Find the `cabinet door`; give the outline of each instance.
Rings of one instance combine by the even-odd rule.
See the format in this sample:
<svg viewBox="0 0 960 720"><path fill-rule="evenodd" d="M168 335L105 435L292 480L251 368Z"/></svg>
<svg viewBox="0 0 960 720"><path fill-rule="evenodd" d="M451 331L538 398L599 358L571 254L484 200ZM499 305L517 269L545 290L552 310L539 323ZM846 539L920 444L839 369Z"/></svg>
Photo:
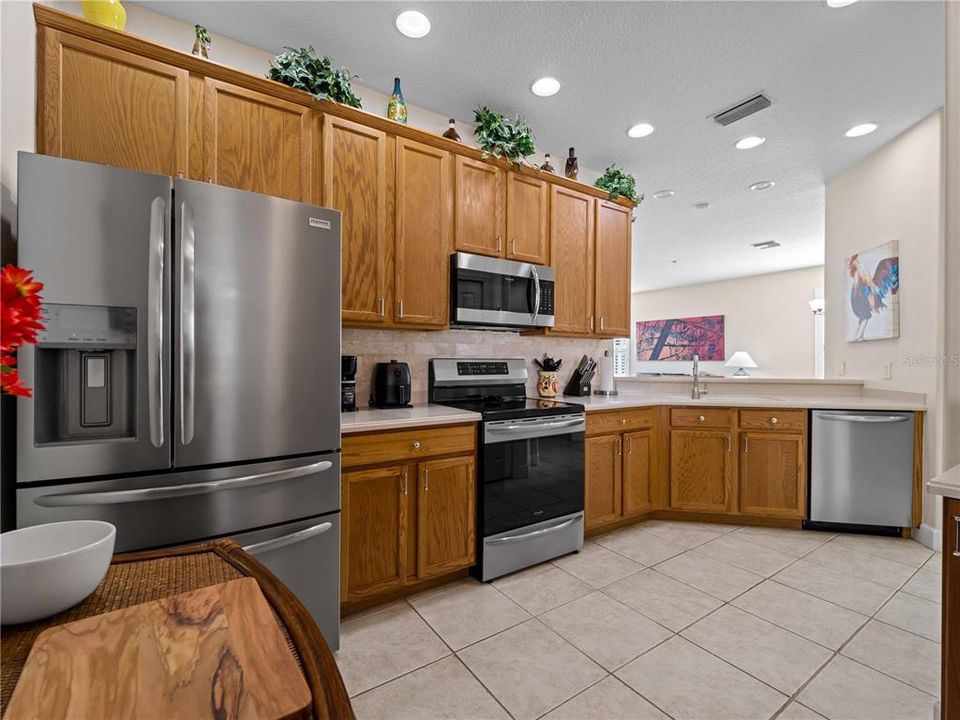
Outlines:
<svg viewBox="0 0 960 720"><path fill-rule="evenodd" d="M589 529L601 526L617 520L621 517L621 478L622 440L620 435L608 435L585 439L586 464L585 511L585 528Z"/></svg>
<svg viewBox="0 0 960 720"><path fill-rule="evenodd" d="M204 157L205 179L223 185L304 202L314 202L311 178L312 136L313 111L305 107L219 81L206 78L204 90L205 117L204 122Z"/></svg>
<svg viewBox="0 0 960 720"><path fill-rule="evenodd" d="M732 432L724 430L675 430L670 430L670 505L671 509L713 512L728 512L734 508L733 487L734 455L732 445Z"/></svg>
<svg viewBox="0 0 960 720"><path fill-rule="evenodd" d="M805 445L803 435L781 433L741 432L742 444L740 468L739 506L741 513L788 518L804 518L806 506L806 488Z"/></svg>
<svg viewBox="0 0 960 720"><path fill-rule="evenodd" d="M504 170L493 165L461 156L456 156L455 217L455 247L459 251L496 256L503 256L504 212Z"/></svg>
<svg viewBox="0 0 960 720"><path fill-rule="evenodd" d="M541 264L547 264L547 229L549 188L546 181L512 172L507 172L507 185L506 257L511 260Z"/></svg>
<svg viewBox="0 0 960 720"><path fill-rule="evenodd" d="M652 498L652 488L655 446L652 431L642 431L623 434L623 465L622 496L623 516L629 517L644 513L654 509Z"/></svg>
<svg viewBox="0 0 960 720"><path fill-rule="evenodd" d="M386 282L386 257L385 224L387 199L386 192L386 136L383 132L326 114L323 127L323 205L342 211L341 230L342 265L341 276L342 300L342 319L348 321L381 322L385 320Z"/></svg>
<svg viewBox="0 0 960 720"><path fill-rule="evenodd" d="M943 497L943 538L941 596L942 603L941 618L941 717L945 720L960 717L960 499Z"/></svg>
<svg viewBox="0 0 960 720"><path fill-rule="evenodd" d="M596 334L606 337L628 337L630 332L631 262L631 209L606 201L597 201L596 206L596 256L595 267L596 289L595 312L597 317Z"/></svg>
<svg viewBox="0 0 960 720"><path fill-rule="evenodd" d="M188 149L189 73L185 70L45 27L40 29L38 38L37 145L39 153L172 176L188 173Z"/></svg>
<svg viewBox="0 0 960 720"><path fill-rule="evenodd" d="M556 275L555 284L555 332L589 334L593 331L594 269L594 198L555 184L552 188L550 234L550 254Z"/></svg>
<svg viewBox="0 0 960 720"><path fill-rule="evenodd" d="M409 470L406 465L369 470L344 472L342 478L341 597L346 600L363 599L402 584L405 578L405 546L406 518L404 497L408 490Z"/></svg>
<svg viewBox="0 0 960 720"><path fill-rule="evenodd" d="M421 580L475 564L475 463L473 455L419 463L417 574Z"/></svg>
<svg viewBox="0 0 960 720"><path fill-rule="evenodd" d="M452 189L449 153L413 141L396 138L396 222L394 279L395 295L394 319L397 323L444 326L447 321L448 274L437 269L447 267L451 250L450 227Z"/></svg>

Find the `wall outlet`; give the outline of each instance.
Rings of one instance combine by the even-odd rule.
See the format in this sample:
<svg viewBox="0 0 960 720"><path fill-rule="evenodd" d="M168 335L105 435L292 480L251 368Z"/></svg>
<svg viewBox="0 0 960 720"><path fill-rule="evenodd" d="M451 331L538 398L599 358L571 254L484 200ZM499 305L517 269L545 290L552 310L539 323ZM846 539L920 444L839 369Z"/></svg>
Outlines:
<svg viewBox="0 0 960 720"><path fill-rule="evenodd" d="M892 370L893 362L888 362L884 364L883 371L883 379L888 380L892 378Z"/></svg>
<svg viewBox="0 0 960 720"><path fill-rule="evenodd" d="M841 361L839 367L838 375L842 377L846 375L846 361Z"/></svg>

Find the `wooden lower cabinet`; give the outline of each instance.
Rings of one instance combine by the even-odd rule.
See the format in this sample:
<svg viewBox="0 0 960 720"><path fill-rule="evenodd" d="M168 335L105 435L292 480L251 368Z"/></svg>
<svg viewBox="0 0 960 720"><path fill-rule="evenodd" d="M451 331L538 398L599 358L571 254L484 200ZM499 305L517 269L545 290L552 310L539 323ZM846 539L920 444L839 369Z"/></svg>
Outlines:
<svg viewBox="0 0 960 720"><path fill-rule="evenodd" d="M764 516L803 519L806 508L806 442L803 434L747 431L741 433L739 508L741 513Z"/></svg>
<svg viewBox="0 0 960 720"><path fill-rule="evenodd" d="M735 511L736 505L734 489L736 458L733 442L733 429L675 429L670 429L670 442L669 505L671 509L680 510L723 513Z"/></svg>
<svg viewBox="0 0 960 720"><path fill-rule="evenodd" d="M589 530L617 521L621 517L622 465L621 459L622 441L620 434L586 438L585 445L585 529Z"/></svg>
<svg viewBox="0 0 960 720"><path fill-rule="evenodd" d="M622 473L622 517L632 517L651 511L656 507L652 496L655 461L655 442L653 430L625 433L622 437L623 452Z"/></svg>
<svg viewBox="0 0 960 720"><path fill-rule="evenodd" d="M941 659L941 719L946 720L953 720L960 717L960 499L944 497L943 502L942 600Z"/></svg>
<svg viewBox="0 0 960 720"><path fill-rule="evenodd" d="M475 459L471 456L421 462L418 470L417 577L423 579L445 574L451 571L474 564L476 551L475 536Z"/></svg>

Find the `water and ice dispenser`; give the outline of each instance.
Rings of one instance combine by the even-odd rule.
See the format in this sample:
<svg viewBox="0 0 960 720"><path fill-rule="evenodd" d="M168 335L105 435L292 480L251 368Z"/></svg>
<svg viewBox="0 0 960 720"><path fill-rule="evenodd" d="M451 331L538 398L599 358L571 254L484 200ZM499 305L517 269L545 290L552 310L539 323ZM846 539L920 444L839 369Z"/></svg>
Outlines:
<svg viewBox="0 0 960 720"><path fill-rule="evenodd" d="M137 313L136 308L55 304L44 304L46 330L39 333L36 351L35 438L38 445L132 438L136 436L137 362Z"/></svg>

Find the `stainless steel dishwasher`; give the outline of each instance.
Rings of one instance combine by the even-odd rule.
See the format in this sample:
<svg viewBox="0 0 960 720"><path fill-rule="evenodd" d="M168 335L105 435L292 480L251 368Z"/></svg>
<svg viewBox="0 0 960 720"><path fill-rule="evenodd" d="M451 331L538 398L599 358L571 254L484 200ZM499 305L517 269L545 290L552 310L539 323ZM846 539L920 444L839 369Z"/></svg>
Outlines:
<svg viewBox="0 0 960 720"><path fill-rule="evenodd" d="M806 527L817 527L846 525L853 529L882 531L910 527L912 523L914 434L914 414L910 412L815 410L812 414L810 485L810 514Z"/></svg>

